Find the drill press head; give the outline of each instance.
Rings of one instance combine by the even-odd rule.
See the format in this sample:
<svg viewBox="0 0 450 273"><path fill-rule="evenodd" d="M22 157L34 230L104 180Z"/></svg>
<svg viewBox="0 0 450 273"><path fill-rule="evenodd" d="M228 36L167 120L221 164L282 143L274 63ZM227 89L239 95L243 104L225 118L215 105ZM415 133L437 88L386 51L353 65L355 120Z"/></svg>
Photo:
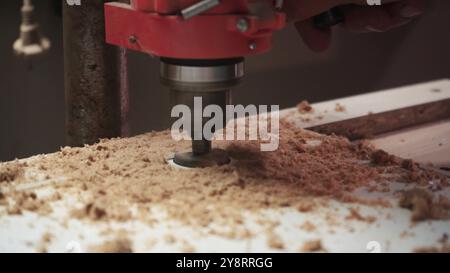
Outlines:
<svg viewBox="0 0 450 273"><path fill-rule="evenodd" d="M272 46L272 33L285 26L285 15L278 11L282 5L283 0L177 0L132 0L130 5L115 2L105 3L106 39L108 43L147 53L161 58L161 82L170 89L172 106L181 104L190 107L191 113L195 112L194 99L200 97L204 106L216 105L223 109L231 102L231 88L237 85L244 75L244 57L250 56L269 51ZM176 154L173 162L186 167L204 167L227 164L230 160L224 151L212 148L211 138L203 136L203 126L191 130L192 151ZM209 120L203 118L203 125Z"/></svg>

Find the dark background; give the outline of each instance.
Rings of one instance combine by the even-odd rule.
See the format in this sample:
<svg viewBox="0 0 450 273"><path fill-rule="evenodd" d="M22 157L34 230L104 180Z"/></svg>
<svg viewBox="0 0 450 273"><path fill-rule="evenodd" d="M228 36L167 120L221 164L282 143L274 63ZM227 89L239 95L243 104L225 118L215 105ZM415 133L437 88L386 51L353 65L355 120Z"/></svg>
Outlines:
<svg viewBox="0 0 450 273"><path fill-rule="evenodd" d="M338 31L331 49L324 54L316 54L311 52L304 46L292 26L276 35L274 50L268 54L247 59L247 78L243 85L236 89L233 95L235 103L248 104L279 104L282 108L295 106L299 101L306 99L313 102L404 85L450 77L450 1L446 0L429 1L429 11L414 23L387 33L375 34L354 34ZM61 19L55 12L53 0L34 0L37 11L37 18L45 35L53 42L51 52L43 58L33 63L33 69L29 70L27 64L13 54L12 45L19 33L20 15L19 11L21 0L1 0L0 6L0 162L58 150L64 143L64 109L62 27ZM164 127L164 115L167 111L168 99L167 91L159 85L158 61L140 53L130 52L129 59L131 109L131 129L133 135Z"/></svg>

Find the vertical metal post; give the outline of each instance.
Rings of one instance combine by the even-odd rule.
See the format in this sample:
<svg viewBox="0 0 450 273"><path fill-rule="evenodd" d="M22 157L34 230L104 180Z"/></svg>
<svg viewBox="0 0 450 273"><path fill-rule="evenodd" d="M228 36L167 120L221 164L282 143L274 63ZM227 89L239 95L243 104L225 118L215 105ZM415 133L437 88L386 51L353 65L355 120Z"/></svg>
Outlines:
<svg viewBox="0 0 450 273"><path fill-rule="evenodd" d="M127 63L125 50L105 44L104 0L90 0L88 1L81 1L81 5L69 5L67 1L63 1L64 47L64 65L66 105L66 137L67 145L74 146L80 146L97 142L101 138L108 138L120 136L127 131L127 124L126 119L128 108Z"/></svg>

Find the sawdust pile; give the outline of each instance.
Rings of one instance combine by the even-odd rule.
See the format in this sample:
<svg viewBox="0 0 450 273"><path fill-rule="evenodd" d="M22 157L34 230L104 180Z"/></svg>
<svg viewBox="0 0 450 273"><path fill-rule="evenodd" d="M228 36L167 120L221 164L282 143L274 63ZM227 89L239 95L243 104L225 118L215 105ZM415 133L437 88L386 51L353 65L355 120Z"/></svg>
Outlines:
<svg viewBox="0 0 450 273"><path fill-rule="evenodd" d="M293 207L302 212L314 210L318 201L312 197L320 196L352 202L361 202L351 196L352 192L375 181L380 185L385 185L393 177L403 182L426 186L430 180L436 180L440 187L448 186L448 181L435 173L422 170L412 162L407 162L378 151L363 143L351 143L347 139L335 136L326 136L296 128L287 123L281 123L280 148L275 152L261 152L259 142L244 141L229 143L217 143L223 148L227 149L234 161L231 165L204 169L186 170L174 168L167 163L167 159L177 151L187 150L190 144L186 142L174 143L169 132L151 133L128 139L103 140L99 144L82 148L64 148L56 154L39 156L28 162L30 169L35 169L53 178L64 177L65 181L55 185L58 195L75 194L82 206L74 204L72 216L97 221L117 220L122 221L137 218L151 224L159 218L152 216L152 209L156 207L164 209L170 219L194 226L207 227L213 222L219 226L235 226L231 231L211 230L217 234L232 237L247 237L249 232L243 227L244 218L242 212L274 208ZM41 202L32 192L20 193L11 191L5 196L16 203L16 210L30 210L45 212L49 202ZM11 175L10 167L3 165L0 174L3 180L17 180L20 175Z"/></svg>

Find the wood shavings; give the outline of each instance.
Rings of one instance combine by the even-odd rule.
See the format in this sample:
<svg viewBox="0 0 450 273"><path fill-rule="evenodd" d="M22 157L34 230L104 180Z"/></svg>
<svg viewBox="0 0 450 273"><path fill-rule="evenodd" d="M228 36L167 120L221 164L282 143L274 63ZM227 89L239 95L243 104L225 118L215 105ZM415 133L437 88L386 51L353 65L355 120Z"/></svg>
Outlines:
<svg viewBox="0 0 450 273"><path fill-rule="evenodd" d="M341 103L336 103L335 107L335 111L338 112L346 112L347 110L345 106L340 104Z"/></svg>
<svg viewBox="0 0 450 273"><path fill-rule="evenodd" d="M124 238L119 238L112 240L107 241L100 245L91 247L89 252L100 253L133 253L133 249L131 241L127 238L123 237Z"/></svg>
<svg viewBox="0 0 450 273"><path fill-rule="evenodd" d="M401 237L399 238L403 238L414 237L416 234L409 231L402 231L399 236Z"/></svg>
<svg viewBox="0 0 450 273"><path fill-rule="evenodd" d="M434 172L403 168L398 159L385 161L384 154L363 143L353 143L342 137L321 135L310 131L299 129L283 120L280 125L280 148L274 152L261 152L259 141L215 142L216 146L227 150L233 159L233 164L217 167L188 170L173 168L165 160L176 151L188 150L190 142L175 143L168 132L151 133L127 139L103 140L98 144L81 148L64 148L58 153L43 156L28 165L54 177L65 177L65 181L51 186L63 195L70 193L80 203L72 206L73 215L79 219L97 222L140 220L150 225L158 221L170 220L194 227L207 228L207 232L230 238L247 238L251 235L245 227L245 212L259 212L267 209L292 208L304 213L312 212L317 206L326 206L329 199L347 202L362 203L374 206L383 205L383 200L365 200L352 196L355 190L376 183L386 183L385 174L402 176L410 184L420 177L438 177ZM45 208L50 204L41 198L33 198L32 192L25 190L25 197L17 193L7 193L6 197L17 203L16 212L27 210L51 213ZM153 208L163 210L165 217L155 217L152 213ZM222 227L230 227L226 231Z"/></svg>
<svg viewBox="0 0 450 273"><path fill-rule="evenodd" d="M7 206L8 204L8 202L5 195L1 190L0 188L0 206Z"/></svg>
<svg viewBox="0 0 450 273"><path fill-rule="evenodd" d="M416 188L414 189L401 192L401 196L399 202L399 207L406 208L412 210L411 220L414 222L417 222L429 220L450 219L450 212L446 206L434 201L432 193L428 191L423 189Z"/></svg>
<svg viewBox="0 0 450 273"><path fill-rule="evenodd" d="M269 231L267 237L267 244L270 248L275 249L281 250L285 248L285 246L282 240L277 234L272 231Z"/></svg>
<svg viewBox="0 0 450 273"><path fill-rule="evenodd" d="M14 201L13 205L8 208L8 214L13 215L21 215L24 210L34 212L40 215L47 215L53 211L51 207L47 201L49 200L44 198L39 198L35 192L29 192L23 191L21 192L15 192L10 195Z"/></svg>
<svg viewBox="0 0 450 273"><path fill-rule="evenodd" d="M96 193L100 195L92 201L87 204L81 209L76 209L72 211L72 216L81 219L86 217L90 219L95 221L99 221L107 219L114 219L120 221L126 221L132 219L131 213L127 205L123 204L119 201L112 203L108 199L103 196L107 193L100 191Z"/></svg>
<svg viewBox="0 0 450 273"><path fill-rule="evenodd" d="M417 248L412 252L419 253L450 253L450 245L444 245L446 246L436 247L423 247Z"/></svg>
<svg viewBox="0 0 450 273"><path fill-rule="evenodd" d="M3 183L7 183L20 180L24 175L24 169L26 166L26 164L18 162L20 161L15 161L3 164L0 164L0 184Z"/></svg>
<svg viewBox="0 0 450 273"><path fill-rule="evenodd" d="M315 225L309 221L307 221L301 225L300 228L308 232L312 232L316 230L317 229Z"/></svg>
<svg viewBox="0 0 450 273"><path fill-rule="evenodd" d="M320 121L324 119L327 112L328 111L323 111L322 113L318 113L315 115L313 115L316 111L308 101L304 100L297 105L297 112L301 114L295 117L303 122L308 123L314 121L312 120L316 120ZM291 112L285 117L287 118L295 114L295 112Z"/></svg>
<svg viewBox="0 0 450 273"><path fill-rule="evenodd" d="M306 242L303 246L301 250L301 252L326 252L322 245L322 241L319 239L315 240L311 240Z"/></svg>
<svg viewBox="0 0 450 273"><path fill-rule="evenodd" d="M49 232L45 233L42 237L42 242L46 243L50 243L52 241L53 237L54 236L50 233Z"/></svg>
<svg viewBox="0 0 450 273"><path fill-rule="evenodd" d="M47 253L48 251L48 247L49 245L52 241L54 237L50 232L47 232L43 234L39 243L36 250L37 253Z"/></svg>
<svg viewBox="0 0 450 273"><path fill-rule="evenodd" d="M377 165L386 166L398 164L397 158L395 156L391 155L386 152L382 150L377 150L373 152L371 156L372 163Z"/></svg>
<svg viewBox="0 0 450 273"><path fill-rule="evenodd" d="M297 204L297 210L300 212L305 213L310 212L316 207L316 203L314 201L310 200L304 200L304 201Z"/></svg>
<svg viewBox="0 0 450 273"><path fill-rule="evenodd" d="M176 243L176 239L175 236L171 235L173 234L168 234L166 235L165 235L164 239L166 243L170 244L174 244Z"/></svg>
<svg viewBox="0 0 450 273"><path fill-rule="evenodd" d="M298 112L302 113L300 114L312 113L314 112L314 108L310 105L308 101L304 100L298 104L297 107Z"/></svg>
<svg viewBox="0 0 450 273"><path fill-rule="evenodd" d="M438 243L441 245L438 247L424 247L416 248L414 251L414 252L419 253L450 253L450 245L448 241L448 234L446 233L442 235L442 236L438 241Z"/></svg>
<svg viewBox="0 0 450 273"><path fill-rule="evenodd" d="M196 251L195 247L191 245L191 244L184 240L182 243L181 251L184 253L195 253Z"/></svg>
<svg viewBox="0 0 450 273"><path fill-rule="evenodd" d="M350 208L349 210L350 214L345 218L348 220L355 220L370 223L372 223L376 221L376 218L372 216L362 216L358 208Z"/></svg>

